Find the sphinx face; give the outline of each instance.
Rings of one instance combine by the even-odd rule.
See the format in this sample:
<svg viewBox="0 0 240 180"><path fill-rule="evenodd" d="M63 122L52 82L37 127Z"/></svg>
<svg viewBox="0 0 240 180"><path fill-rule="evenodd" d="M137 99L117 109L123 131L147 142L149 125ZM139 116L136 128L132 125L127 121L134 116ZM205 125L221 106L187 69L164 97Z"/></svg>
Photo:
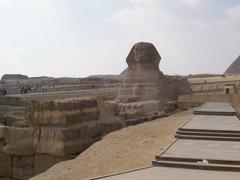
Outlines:
<svg viewBox="0 0 240 180"><path fill-rule="evenodd" d="M136 63L146 62L150 62L152 61L153 53L152 55L153 50L152 52L152 47L143 43L139 43L135 45L134 52L134 59Z"/></svg>

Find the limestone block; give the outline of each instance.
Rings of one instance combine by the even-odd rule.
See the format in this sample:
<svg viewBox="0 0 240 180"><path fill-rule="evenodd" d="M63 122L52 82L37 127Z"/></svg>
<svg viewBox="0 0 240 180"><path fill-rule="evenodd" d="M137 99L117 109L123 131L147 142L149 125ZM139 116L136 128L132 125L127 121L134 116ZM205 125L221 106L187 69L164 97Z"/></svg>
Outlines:
<svg viewBox="0 0 240 180"><path fill-rule="evenodd" d="M34 126L41 125L48 125L50 124L55 125L59 125L66 126L64 125L78 124L87 121L97 120L99 117L100 113L98 107L97 101L93 99L82 100L82 99L78 100L74 100L70 99L70 100L52 102L45 102L41 103L33 101L30 105L29 104L26 110L26 119L28 123Z"/></svg>
<svg viewBox="0 0 240 180"><path fill-rule="evenodd" d="M5 97L0 97L0 103L1 105L14 106L22 107L26 105L26 101L25 103L21 98L17 97L9 96L3 96Z"/></svg>
<svg viewBox="0 0 240 180"><path fill-rule="evenodd" d="M28 179L33 176L34 176L34 156L13 156L12 173L12 177L16 179L21 179L23 180Z"/></svg>
<svg viewBox="0 0 240 180"><path fill-rule="evenodd" d="M3 177L11 177L11 165L12 167L11 160L11 156L6 154L0 153L0 178Z"/></svg>
<svg viewBox="0 0 240 180"><path fill-rule="evenodd" d="M62 157L50 155L44 154L35 154L34 163L34 174L38 174L43 172L50 168L54 165L58 163L66 160L70 160L72 158L68 157Z"/></svg>
<svg viewBox="0 0 240 180"><path fill-rule="evenodd" d="M5 143L4 139L0 139L0 153L4 153L3 149L4 149L5 144L6 146L6 141Z"/></svg>
<svg viewBox="0 0 240 180"><path fill-rule="evenodd" d="M121 123L119 122L114 122L110 123L104 122L106 123L99 123L95 122L93 123L89 123L85 125L68 127L66 128L46 127L42 127L41 130L39 141L37 144L36 148L36 152L40 154L46 154L58 156L66 156L71 155L82 152L84 150L90 145L97 140L103 136L103 134L108 133L114 130L119 129L122 127Z"/></svg>
<svg viewBox="0 0 240 180"><path fill-rule="evenodd" d="M104 101L101 97L97 97L98 106L100 113L100 117L98 118L104 119L110 117L112 118L113 117L117 116L118 112L118 103L115 101Z"/></svg>
<svg viewBox="0 0 240 180"><path fill-rule="evenodd" d="M38 148L36 150L37 153L42 153L49 154L57 156L64 156L74 154L80 152L85 148L85 144L87 144L92 143L91 138L91 128L87 126L80 126L82 127L61 128L57 128L45 127L41 128L41 131L40 140L38 144Z"/></svg>
<svg viewBox="0 0 240 180"><path fill-rule="evenodd" d="M34 151L33 148L33 139L35 131L35 128L18 128L6 126L0 126L0 138L4 139L6 143L6 145L3 149L6 154L17 155L32 155Z"/></svg>
<svg viewBox="0 0 240 180"><path fill-rule="evenodd" d="M177 102L169 102L165 104L164 107L164 112L169 113L175 111L177 108Z"/></svg>
<svg viewBox="0 0 240 180"><path fill-rule="evenodd" d="M155 101L151 100L153 101L146 101L130 103L119 103L119 114L123 114L125 113L130 114L141 115L145 115L149 113L150 112L157 112L162 110L163 109L162 104L160 101Z"/></svg>

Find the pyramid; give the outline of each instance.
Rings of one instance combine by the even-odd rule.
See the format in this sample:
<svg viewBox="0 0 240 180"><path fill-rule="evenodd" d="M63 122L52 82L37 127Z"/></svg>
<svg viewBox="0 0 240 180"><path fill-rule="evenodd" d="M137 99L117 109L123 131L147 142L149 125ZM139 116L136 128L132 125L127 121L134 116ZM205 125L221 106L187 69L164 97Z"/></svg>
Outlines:
<svg viewBox="0 0 240 180"><path fill-rule="evenodd" d="M127 74L128 70L128 68L127 68L122 72L121 71L120 76L125 76Z"/></svg>
<svg viewBox="0 0 240 180"><path fill-rule="evenodd" d="M240 74L240 55L229 67L225 72L224 74Z"/></svg>

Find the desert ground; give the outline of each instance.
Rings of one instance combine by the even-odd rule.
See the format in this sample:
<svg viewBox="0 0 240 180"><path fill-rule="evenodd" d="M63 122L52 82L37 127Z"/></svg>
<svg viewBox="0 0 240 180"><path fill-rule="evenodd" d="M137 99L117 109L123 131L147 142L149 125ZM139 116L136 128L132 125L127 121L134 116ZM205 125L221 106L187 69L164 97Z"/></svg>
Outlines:
<svg viewBox="0 0 240 180"><path fill-rule="evenodd" d="M143 167L150 166L155 156L171 143L174 139L174 135L178 127L186 121L191 115L194 109L189 109L189 110L176 113L168 117L162 118L135 126L131 126L112 133L107 135L100 141L96 143L77 157L76 159L59 163L51 168L45 173L39 175L31 179L42 180L78 180L87 179L93 177L100 176Z"/></svg>

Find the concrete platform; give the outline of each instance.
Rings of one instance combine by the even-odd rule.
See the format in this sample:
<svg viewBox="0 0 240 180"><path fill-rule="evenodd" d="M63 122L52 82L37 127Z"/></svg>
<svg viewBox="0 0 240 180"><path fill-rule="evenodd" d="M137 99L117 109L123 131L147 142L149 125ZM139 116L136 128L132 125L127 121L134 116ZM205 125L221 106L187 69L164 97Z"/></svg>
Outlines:
<svg viewBox="0 0 240 180"><path fill-rule="evenodd" d="M223 161L236 161L240 163L240 142L222 141L218 141L196 140L189 140L177 139L164 153L159 156L164 157L180 158L193 159L200 159Z"/></svg>
<svg viewBox="0 0 240 180"><path fill-rule="evenodd" d="M195 130L198 131L213 131L232 132L239 132L240 134L240 123L239 119L235 116L228 116L210 115L195 115L191 117L191 118L185 125L180 128L180 130L189 131Z"/></svg>
<svg viewBox="0 0 240 180"><path fill-rule="evenodd" d="M239 119L235 116L231 116L211 115L193 115L184 125L179 128L177 132L175 137L181 139L209 140L230 141L240 141L240 123Z"/></svg>
<svg viewBox="0 0 240 180"><path fill-rule="evenodd" d="M232 106L228 103L221 103L213 102L210 102L206 103L200 107L200 108L195 111L194 110L194 114L201 115L219 115L232 116L236 115L236 113Z"/></svg>
<svg viewBox="0 0 240 180"><path fill-rule="evenodd" d="M195 111L193 116L183 125L178 129L175 141L167 147L164 151L159 154L153 162L154 167L147 168L139 170L131 171L94 179L117 180L155 180L159 179L170 180L229 180L236 180L240 179L240 121L236 116L236 112L229 103L214 103L210 102L205 104Z"/></svg>
<svg viewBox="0 0 240 180"><path fill-rule="evenodd" d="M164 151L160 154L156 156L156 160L152 164L156 166L167 167L172 167L196 169L208 170L227 171L233 171L240 172L240 142L228 141L204 140L176 139L174 143L173 143ZM206 161L205 163L202 161Z"/></svg>
<svg viewBox="0 0 240 180"><path fill-rule="evenodd" d="M206 171L189 169L175 168L155 167L151 167L149 168L135 171L131 172L128 172L116 175L112 175L107 177L98 178L94 178L91 180L95 179L112 180L239 180L240 176L240 172L231 172L211 171Z"/></svg>

